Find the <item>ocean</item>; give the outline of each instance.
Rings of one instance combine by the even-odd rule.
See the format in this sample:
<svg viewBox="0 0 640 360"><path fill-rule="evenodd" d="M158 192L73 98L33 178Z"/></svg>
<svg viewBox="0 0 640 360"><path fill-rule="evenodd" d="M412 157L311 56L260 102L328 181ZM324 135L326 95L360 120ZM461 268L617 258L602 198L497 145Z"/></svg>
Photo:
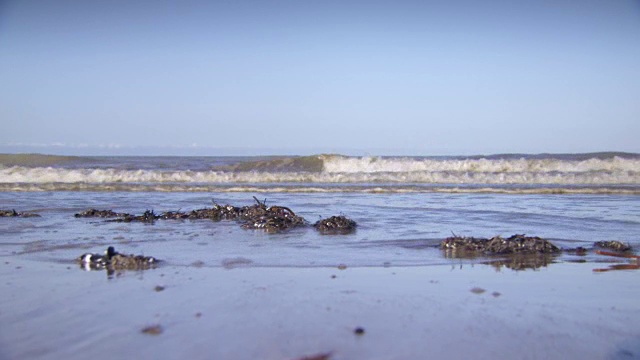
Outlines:
<svg viewBox="0 0 640 360"><path fill-rule="evenodd" d="M589 247L598 240L618 240L638 247L640 242L640 155L623 153L596 153L592 154L563 154L432 157L355 157L336 155L273 157L78 157L35 155L0 155L0 208L38 213L41 217L15 220L0 219L3 242L0 249L1 255L18 254L45 260L62 261L74 259L80 249L100 250L110 245L155 256L185 266L198 261L220 267L226 259L243 258L252 266L328 266L343 262L356 266L421 265L451 263L437 248L440 241L452 235L480 237L507 236L518 234L542 237L564 248ZM138 214L146 212L187 211L219 205L249 206L255 204L254 195L269 205L287 206L305 219L309 226L275 234L241 228L236 221L162 220L151 225L110 223L100 219L75 219L74 214L91 208ZM347 235L332 236L320 235L312 226L317 220L341 214L358 222L357 232Z"/></svg>

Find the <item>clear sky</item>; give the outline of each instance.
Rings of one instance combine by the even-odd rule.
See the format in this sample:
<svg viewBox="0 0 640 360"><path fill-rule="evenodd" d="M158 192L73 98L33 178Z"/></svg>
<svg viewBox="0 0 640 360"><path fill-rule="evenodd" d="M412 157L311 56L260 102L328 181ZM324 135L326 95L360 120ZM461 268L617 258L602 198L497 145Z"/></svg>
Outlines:
<svg viewBox="0 0 640 360"><path fill-rule="evenodd" d="M447 155L462 154L619 151L640 153L640 0L400 1L299 0L281 1L142 1L120 0L90 1L58 1L0 0L0 152L29 149L44 152L196 153L205 154L302 154L317 153Z"/></svg>

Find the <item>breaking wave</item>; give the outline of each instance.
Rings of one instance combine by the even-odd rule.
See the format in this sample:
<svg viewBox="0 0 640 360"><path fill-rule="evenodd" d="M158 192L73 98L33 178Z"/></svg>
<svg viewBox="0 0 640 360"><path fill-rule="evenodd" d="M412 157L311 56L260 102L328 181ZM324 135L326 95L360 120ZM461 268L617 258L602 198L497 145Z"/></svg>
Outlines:
<svg viewBox="0 0 640 360"><path fill-rule="evenodd" d="M127 168L118 167L125 162L112 159L106 165L84 164L78 167L17 165L0 167L0 189L10 189L28 191L46 188L54 190L89 190L117 188L121 191L135 191L143 186L149 191L199 191L205 188L214 188L229 192L231 188L250 188L250 184L273 187L279 184L290 191L311 191L315 189L350 191L348 187L335 185L353 185L358 189L380 188L416 191L433 190L436 185L446 185L446 191L451 191L451 186L461 185L464 191L485 187L498 191L499 187L520 186L556 189L560 187L570 191L585 191L584 187L605 189L610 192L612 186L636 189L640 184L640 156L634 154L612 153L571 155L508 155L485 157L351 157L339 155L321 155L298 157L249 158L227 160L223 165L207 166L214 158L198 159L196 170L186 170L181 167L167 168L165 160L162 166L153 167L153 159L140 158L138 168L131 168L132 160L127 159ZM182 158L183 163L194 159Z"/></svg>
<svg viewBox="0 0 640 360"><path fill-rule="evenodd" d="M425 172L474 173L549 173L553 172L564 173L615 172L624 171L636 172L640 171L640 158L616 156L604 157L596 156L585 158L575 155L557 155L553 157L525 157L503 156L476 158L424 158L420 159L410 158L351 157L333 155L324 157L324 171L331 173L402 173Z"/></svg>

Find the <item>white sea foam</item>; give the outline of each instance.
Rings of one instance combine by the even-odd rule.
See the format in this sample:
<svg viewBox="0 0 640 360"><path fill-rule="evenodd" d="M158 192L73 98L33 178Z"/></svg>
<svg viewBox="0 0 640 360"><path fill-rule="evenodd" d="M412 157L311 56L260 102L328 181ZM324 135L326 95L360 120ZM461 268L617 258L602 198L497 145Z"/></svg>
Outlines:
<svg viewBox="0 0 640 360"><path fill-rule="evenodd" d="M356 157L348 157L336 155L323 155L324 165L324 171L330 173L379 173L383 172L398 173L425 172L454 172L477 173L536 173L541 172L545 173L554 172L566 173L603 172L629 171L636 172L640 171L640 159L633 158L629 159L617 156L601 159L596 157L580 160L569 160L553 158L527 158L526 157L501 159L473 158L458 159L404 158Z"/></svg>
<svg viewBox="0 0 640 360"><path fill-rule="evenodd" d="M268 172L180 171L89 169L39 168L12 167L0 170L0 183L155 183L159 184L172 183L211 184L258 183L349 183L356 184L389 183L401 184L405 183L426 184L489 184L498 185L521 184L596 185L612 184L617 185L640 185L640 171L620 170L611 170L597 171L592 168L587 171L502 171L490 172L485 168L480 171L463 170L457 171L440 169L433 171L422 170L406 171L387 171L373 172L370 168L366 171L326 171L318 173L300 172Z"/></svg>

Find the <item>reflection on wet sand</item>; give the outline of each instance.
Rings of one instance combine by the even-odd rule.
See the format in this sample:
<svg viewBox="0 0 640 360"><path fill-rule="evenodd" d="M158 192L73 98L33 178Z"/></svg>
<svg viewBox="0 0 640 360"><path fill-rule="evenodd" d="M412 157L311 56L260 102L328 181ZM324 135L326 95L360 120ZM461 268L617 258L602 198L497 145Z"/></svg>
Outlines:
<svg viewBox="0 0 640 360"><path fill-rule="evenodd" d="M630 262L625 264L617 264L611 265L607 268L599 268L592 270L595 272L605 272L619 270L636 270L640 269L640 256L629 254L620 253L605 251L597 250L596 253L602 255L621 258L625 258L630 259Z"/></svg>
<svg viewBox="0 0 640 360"><path fill-rule="evenodd" d="M532 269L538 269L544 267L546 267L552 263L554 263L557 256L549 254L536 254L532 255L514 255L507 258L489 261L483 264L491 265L497 271L501 271L502 267L517 271Z"/></svg>
<svg viewBox="0 0 640 360"><path fill-rule="evenodd" d="M450 259L456 259L479 260L480 263L492 266L497 271L506 268L516 271L531 269L536 270L556 262L560 254L546 254L542 253L526 254L512 254L502 255L498 258L471 252L447 249L442 251L444 257ZM596 250L595 254L618 258L628 259L628 263L621 263L611 258L612 265L605 268L598 268L592 270L595 272L605 272L619 270L636 270L640 269L640 256L626 253ZM564 261L569 262L578 262L583 263L588 262L586 258L578 260L572 259ZM567 251L567 253L573 254L584 257L587 253Z"/></svg>
<svg viewBox="0 0 640 360"><path fill-rule="evenodd" d="M124 276L127 271L131 272L140 273L144 271L157 268L154 266L149 267L145 268L117 268L110 265L104 266L96 266L95 264L83 263L79 263L79 269L86 271L105 271L108 279L112 279L115 277L119 277Z"/></svg>
<svg viewBox="0 0 640 360"><path fill-rule="evenodd" d="M528 254L517 254L503 255L498 258L488 258L485 256L478 256L472 253L466 252L458 252L454 250L443 250L443 257L451 259L466 259L470 260L479 259L486 259L480 262L482 263L494 267L496 271L500 271L504 268L510 269L516 271L531 269L535 270L552 264L558 256L558 254L546 254L542 253Z"/></svg>

